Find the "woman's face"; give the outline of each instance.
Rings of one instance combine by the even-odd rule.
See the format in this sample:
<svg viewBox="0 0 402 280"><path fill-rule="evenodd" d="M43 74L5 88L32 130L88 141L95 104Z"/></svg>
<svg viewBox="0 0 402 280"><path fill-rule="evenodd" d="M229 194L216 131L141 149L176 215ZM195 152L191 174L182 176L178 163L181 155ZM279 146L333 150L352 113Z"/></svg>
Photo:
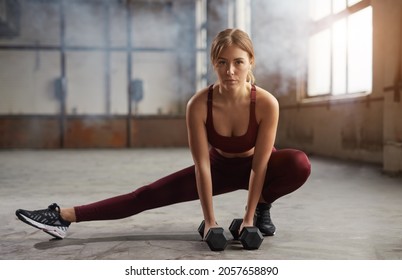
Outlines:
<svg viewBox="0 0 402 280"><path fill-rule="evenodd" d="M228 88L233 88L241 86L246 82L248 73L251 68L251 64L248 53L235 45L232 45L227 47L222 50L220 55L215 62L215 69L220 83L223 87Z"/></svg>

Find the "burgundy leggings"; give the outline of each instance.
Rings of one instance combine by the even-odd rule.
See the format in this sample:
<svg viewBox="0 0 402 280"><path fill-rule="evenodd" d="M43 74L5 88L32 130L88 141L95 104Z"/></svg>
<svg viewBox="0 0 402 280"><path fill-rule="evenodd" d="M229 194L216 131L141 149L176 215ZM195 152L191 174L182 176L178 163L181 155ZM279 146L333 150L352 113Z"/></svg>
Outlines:
<svg viewBox="0 0 402 280"><path fill-rule="evenodd" d="M167 176L127 194L114 197L90 204L75 207L77 222L97 220L107 220L125 218L139 213L143 211L177 203L189 201L198 199L194 166L191 166ZM304 184L310 174L310 163L306 155L302 152L297 150L289 149L276 150L274 149L269 160L265 181L262 193L263 198L269 203L273 202L277 199L296 190ZM211 149L210 152L211 171L213 188L213 194L217 195L226 193L241 189L248 190L248 185L252 162L252 156L244 158L227 158L220 155L215 149Z"/></svg>

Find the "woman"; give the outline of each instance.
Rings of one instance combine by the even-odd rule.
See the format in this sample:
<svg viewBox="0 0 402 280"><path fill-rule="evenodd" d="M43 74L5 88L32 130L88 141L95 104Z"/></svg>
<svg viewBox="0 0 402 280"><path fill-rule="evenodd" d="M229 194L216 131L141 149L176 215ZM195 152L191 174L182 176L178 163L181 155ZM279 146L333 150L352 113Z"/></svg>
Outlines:
<svg viewBox="0 0 402 280"><path fill-rule="evenodd" d="M160 179L133 192L86 205L69 208L61 208L56 204L52 204L46 209L34 211L16 210L19 219L57 238L64 238L71 223L76 222L125 218L143 211L181 202L200 199L205 222L205 236L209 229L217 225L211 196L248 188L247 206L244 214L242 227L256 225L264 235L273 235L276 231L269 214L271 203L303 185L310 173L310 162L303 152L291 149L277 150L273 147L277 129L279 110L278 102L270 93L255 85L252 70L254 63L254 52L251 40L245 32L237 29L228 29L218 33L211 46L211 61L217 76L217 82L195 94L188 103L186 117L189 143L193 159L194 165Z"/></svg>

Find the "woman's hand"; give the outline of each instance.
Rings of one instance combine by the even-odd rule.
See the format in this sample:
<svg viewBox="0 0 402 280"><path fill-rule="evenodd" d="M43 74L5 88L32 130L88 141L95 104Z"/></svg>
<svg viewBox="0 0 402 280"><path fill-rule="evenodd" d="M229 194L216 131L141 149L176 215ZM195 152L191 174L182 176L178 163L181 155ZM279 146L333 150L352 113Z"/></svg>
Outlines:
<svg viewBox="0 0 402 280"><path fill-rule="evenodd" d="M240 227L239 232L239 236L242 231L244 227L250 227L254 226L253 220L250 221L250 220L243 219L243 222Z"/></svg>
<svg viewBox="0 0 402 280"><path fill-rule="evenodd" d="M211 228L214 228L219 227L217 223L215 222L209 222L205 221L205 226L204 230L203 239L205 242L205 238L208 232Z"/></svg>

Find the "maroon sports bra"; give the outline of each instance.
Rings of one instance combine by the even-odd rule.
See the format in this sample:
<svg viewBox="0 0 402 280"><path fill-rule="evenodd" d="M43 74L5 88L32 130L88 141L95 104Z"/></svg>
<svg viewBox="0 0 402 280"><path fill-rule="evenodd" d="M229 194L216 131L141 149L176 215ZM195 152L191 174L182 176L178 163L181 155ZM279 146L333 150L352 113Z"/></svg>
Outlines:
<svg viewBox="0 0 402 280"><path fill-rule="evenodd" d="M244 135L240 136L222 136L216 132L213 123L212 104L213 89L213 85L211 85L208 92L207 113L206 125L207 135L208 141L211 146L220 150L224 152L231 153L240 153L245 152L251 149L255 146L256 141L258 132L258 125L255 114L256 93L256 89L254 85L252 85L250 97L250 109L249 122L247 131Z"/></svg>

